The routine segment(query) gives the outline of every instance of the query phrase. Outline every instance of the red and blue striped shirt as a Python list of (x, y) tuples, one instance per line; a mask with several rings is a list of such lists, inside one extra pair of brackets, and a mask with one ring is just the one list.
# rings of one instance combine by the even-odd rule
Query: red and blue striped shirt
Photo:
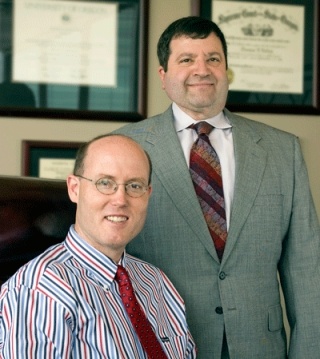
[[(118, 285), (114, 279), (118, 266), (110, 259), (81, 239), (71, 227), (66, 240), (62, 243), (52, 247), (24, 266), (2, 286), (0, 297), (0, 359), (64, 359), (68, 358), (97, 359), (101, 358), (120, 359), (147, 358), (123, 306), (119, 293)], [(169, 358), (196, 358), (195, 345), (186, 322), (184, 302), (164, 273), (158, 268), (125, 253), (121, 263), (129, 273), (137, 297), (166, 353)]]

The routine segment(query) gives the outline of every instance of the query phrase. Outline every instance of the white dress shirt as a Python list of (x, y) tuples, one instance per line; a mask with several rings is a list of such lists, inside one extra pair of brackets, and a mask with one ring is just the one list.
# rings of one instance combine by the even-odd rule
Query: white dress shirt
[[(232, 125), (230, 124), (228, 119), (222, 111), (217, 116), (204, 120), (214, 126), (214, 130), (208, 135), (211, 143), (219, 157), (221, 166), (226, 211), (227, 227), (229, 230), (231, 208), (234, 194), (235, 170), (235, 163), (233, 142), (232, 129)], [(197, 122), (184, 112), (173, 102), (172, 108), (175, 121), (174, 123), (185, 157), (187, 163), (189, 167), (189, 164), (191, 147), (197, 138), (196, 132), (192, 129), (187, 127)]]

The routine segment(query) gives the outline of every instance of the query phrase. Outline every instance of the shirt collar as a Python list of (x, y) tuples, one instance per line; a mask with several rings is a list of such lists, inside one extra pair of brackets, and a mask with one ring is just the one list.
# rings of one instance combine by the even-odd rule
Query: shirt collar
[[(72, 225), (70, 228), (67, 236), (65, 242), (67, 249), (71, 252), (73, 257), (87, 272), (86, 274), (95, 281), (99, 282), (102, 285), (109, 288), (111, 284), (114, 280), (117, 269), (117, 264), (111, 259), (93, 247), (80, 237)], [(124, 268), (126, 265), (126, 254), (124, 253), (120, 262)]]
[[(177, 132), (181, 131), (187, 128), (191, 125), (197, 122), (183, 111), (180, 108), (176, 103), (172, 103), (172, 107), (174, 118), (174, 125), (176, 129)], [(233, 128), (223, 111), (222, 110), (219, 114), (213, 117), (206, 119), (205, 121), (209, 123), (216, 128), (221, 129)]]

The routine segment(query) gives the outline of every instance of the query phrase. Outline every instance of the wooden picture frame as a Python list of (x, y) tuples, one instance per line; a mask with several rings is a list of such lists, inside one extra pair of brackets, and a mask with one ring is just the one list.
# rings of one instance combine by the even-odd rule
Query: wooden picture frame
[(2, 82), (0, 77), (0, 116), (35, 118), (69, 119), (135, 122), (146, 116), (147, 52), (149, 0), (18, 0), (2, 0), (0, 10), (0, 19), (2, 26), (0, 37), (0, 66), (3, 70)]
[(22, 176), (40, 177), (50, 179), (66, 179), (67, 175), (72, 172), (76, 155), (78, 148), (84, 143), (80, 142), (47, 141), (36, 141), (22, 140)]
[[(226, 1), (216, 0), (191, 0), (192, 14), (211, 19), (216, 22), (224, 33), (228, 44), (228, 56), (231, 81), (238, 75), (245, 72), (238, 67), (247, 67), (247, 77), (239, 84), (237, 89), (233, 90), (231, 83), (226, 107), (232, 111), (243, 112), (303, 114), (320, 114), (320, 71), (319, 67), (320, 55), (320, 8), (318, 0), (305, 1), (301, 0), (267, 0), (263, 1), (243, 0)], [(250, 38), (257, 41), (245, 41), (245, 31), (250, 29), (257, 32)], [(274, 38), (276, 27), (281, 25), (284, 30)], [(243, 41), (243, 50), (232, 46), (232, 42), (239, 44)], [(300, 62), (300, 70), (296, 71), (293, 65), (296, 61)], [(264, 84), (259, 80), (265, 70), (266, 74)], [(298, 41), (294, 40), (292, 32), (296, 32)], [(297, 14), (297, 19), (289, 14)], [(258, 56), (258, 52), (267, 54)], [(268, 89), (264, 90), (265, 83)], [(232, 25), (237, 30), (232, 30)], [(214, 8), (219, 11), (213, 12)], [(258, 63), (261, 58), (260, 67)], [(232, 60), (233, 52), (235, 56)], [(283, 76), (286, 71), (287, 75)], [(300, 56), (301, 60), (297, 60)]]

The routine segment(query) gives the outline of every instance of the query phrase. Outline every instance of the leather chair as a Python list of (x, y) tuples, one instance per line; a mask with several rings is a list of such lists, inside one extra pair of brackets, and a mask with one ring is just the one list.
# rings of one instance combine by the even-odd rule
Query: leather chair
[(70, 225), (74, 223), (75, 211), (75, 204), (71, 202), (68, 196), (66, 182), (62, 180), (51, 180), (29, 177), (0, 176), (0, 285), (24, 264), (50, 246), (55, 244), (64, 240)]

